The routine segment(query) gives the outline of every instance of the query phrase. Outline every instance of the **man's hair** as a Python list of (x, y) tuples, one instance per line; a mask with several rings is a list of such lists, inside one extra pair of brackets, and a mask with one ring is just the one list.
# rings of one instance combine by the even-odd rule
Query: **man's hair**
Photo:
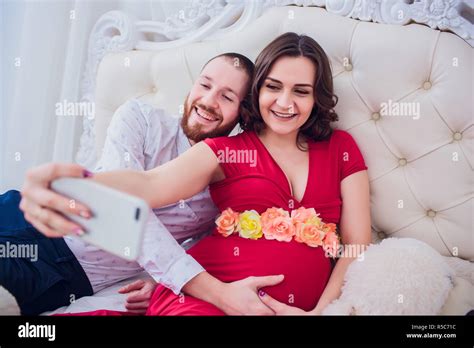
[(244, 97), (240, 103), (239, 116), (237, 123), (242, 123), (244, 119), (249, 119), (251, 115), (250, 114), (252, 109), (251, 104), (251, 87), (253, 82), (255, 70), (255, 65), (250, 59), (243, 55), (238, 53), (232, 52), (227, 52), (218, 55), (208, 60), (204, 65), (201, 70), (201, 71), (212, 61), (218, 58), (224, 58), (233, 63), (234, 67), (245, 72), (248, 76), (248, 80), (245, 89), (246, 93), (245, 93)]
[(232, 52), (227, 52), (218, 55), (208, 60), (204, 65), (201, 70), (201, 71), (212, 61), (218, 58), (223, 57), (233, 62), (234, 67), (240, 70), (244, 70), (249, 78), (249, 89), (252, 82), (254, 73), (254, 63), (250, 59), (243, 55), (238, 53)]

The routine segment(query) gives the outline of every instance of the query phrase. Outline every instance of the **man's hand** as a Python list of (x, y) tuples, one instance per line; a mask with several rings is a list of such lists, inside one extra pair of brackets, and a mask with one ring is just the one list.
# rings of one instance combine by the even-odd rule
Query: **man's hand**
[(276, 300), (264, 292), (265, 291), (259, 290), (259, 296), (263, 303), (274, 311), (275, 315), (316, 315), (320, 313), (314, 311), (310, 312), (307, 312), (299, 308), (287, 305), (287, 304), (280, 302)]
[(87, 218), (91, 216), (89, 209), (81, 203), (74, 201), (67, 197), (58, 194), (50, 189), (50, 185), (53, 180), (62, 177), (77, 177), (81, 178), (90, 176), (92, 174), (79, 165), (73, 164), (48, 163), (28, 170), (24, 184), (21, 191), (22, 199), (20, 203), (20, 209), (25, 213), (25, 219), (31, 223), (36, 229), (48, 237), (61, 237), (68, 234), (75, 234), (80, 235), (84, 233), (82, 227), (59, 214), (60, 213), (66, 213), (75, 214)]
[(267, 307), (260, 299), (258, 295), (258, 290), (264, 287), (276, 285), (285, 279), (283, 275), (277, 275), (256, 277), (252, 276), (241, 280), (230, 283), (225, 283), (221, 281), (204, 271), (200, 273), (186, 283), (182, 289), (183, 292), (194, 297), (210, 303), (222, 310), (226, 315), (275, 315), (274, 311)]
[(283, 275), (275, 275), (273, 276), (267, 276), (257, 277), (253, 276), (237, 281), (230, 283), (226, 283), (224, 290), (220, 298), (220, 308), (228, 315), (275, 315), (275, 311), (264, 303), (257, 294), (260, 288), (276, 285), (285, 279)]
[(128, 294), (126, 301), (126, 308), (129, 312), (141, 315), (145, 314), (150, 302), (152, 296), (157, 285), (155, 281), (151, 279), (147, 279), (145, 280), (138, 280), (123, 287), (119, 289), (118, 293), (124, 294)]

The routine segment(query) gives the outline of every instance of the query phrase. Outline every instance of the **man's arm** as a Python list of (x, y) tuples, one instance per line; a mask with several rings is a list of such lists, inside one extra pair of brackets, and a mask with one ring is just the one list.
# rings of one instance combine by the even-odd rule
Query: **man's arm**
[[(145, 159), (147, 152), (154, 148), (147, 143), (148, 139), (157, 142), (162, 135), (161, 119), (144, 114), (141, 110), (138, 103), (132, 100), (121, 106), (116, 112), (108, 128), (102, 155), (96, 167), (96, 172), (108, 171), (120, 169), (130, 169), (138, 171), (145, 171), (146, 167)], [(150, 212), (144, 234), (141, 253), (137, 261), (150, 275), (157, 282), (171, 289), (174, 293), (179, 294), (183, 285), (204, 270), (180, 245), (152, 211)], [(148, 133), (153, 128), (153, 134)]]

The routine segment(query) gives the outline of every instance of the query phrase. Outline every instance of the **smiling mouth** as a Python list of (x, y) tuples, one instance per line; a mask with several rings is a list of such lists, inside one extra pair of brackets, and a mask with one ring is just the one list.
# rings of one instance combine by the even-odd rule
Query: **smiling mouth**
[(271, 110), (270, 110), (273, 115), (279, 118), (286, 119), (290, 119), (295, 117), (299, 114), (286, 113), (282, 113)]
[(195, 105), (194, 109), (197, 115), (202, 118), (206, 120), (206, 121), (210, 121), (210, 122), (219, 120), (215, 116), (209, 113), (204, 111), (205, 110), (200, 109), (196, 106)]

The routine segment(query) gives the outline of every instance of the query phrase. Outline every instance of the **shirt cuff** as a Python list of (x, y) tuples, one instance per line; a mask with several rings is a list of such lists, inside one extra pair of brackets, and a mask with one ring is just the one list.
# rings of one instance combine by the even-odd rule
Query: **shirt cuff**
[(184, 254), (176, 260), (165, 272), (153, 272), (154, 270), (147, 267), (146, 271), (153, 277), (155, 281), (168, 288), (173, 291), (174, 294), (179, 295), (183, 286), (193, 278), (205, 270), (193, 257), (187, 254)]

